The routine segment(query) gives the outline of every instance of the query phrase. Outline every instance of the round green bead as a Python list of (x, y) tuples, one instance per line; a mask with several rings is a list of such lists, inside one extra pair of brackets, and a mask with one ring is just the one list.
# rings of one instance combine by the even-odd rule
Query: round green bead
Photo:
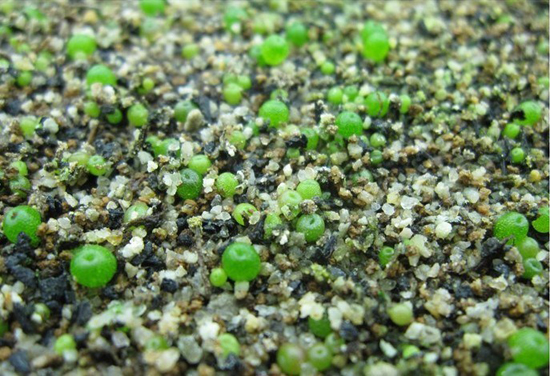
[(194, 155), (191, 159), (189, 163), (188, 168), (202, 175), (206, 174), (206, 173), (211, 166), (212, 163), (206, 155), (198, 154), (200, 155)]
[(104, 158), (102, 156), (98, 155), (92, 155), (94, 156), (90, 156), (87, 162), (87, 168), (90, 174), (91, 174), (95, 176), (100, 176), (104, 175), (107, 171), (108, 169), (108, 165)]
[(85, 245), (76, 249), (70, 264), (70, 271), (72, 275), (80, 285), (92, 288), (105, 286), (113, 277), (117, 268), (117, 262), (115, 257), (107, 248), (97, 245)]
[(303, 199), (311, 199), (321, 196), (322, 192), (321, 188), (318, 182), (312, 179), (306, 179), (298, 184), (296, 191), (300, 194)]
[(511, 237), (506, 244), (512, 245), (523, 240), (527, 235), (529, 228), (529, 222), (525, 216), (517, 212), (512, 211), (500, 216), (496, 221), (493, 227), (493, 234), (497, 239), (502, 240), (506, 238)]
[(68, 164), (69, 163), (75, 163), (79, 166), (86, 167), (89, 160), (90, 156), (89, 154), (83, 151), (77, 151), (69, 156), (67, 159)]
[(516, 243), (516, 247), (524, 260), (531, 258), (535, 258), (540, 251), (539, 245), (536, 240), (530, 237), (527, 237), (522, 240)]
[(185, 123), (188, 115), (192, 110), (197, 108), (197, 107), (193, 102), (189, 101), (181, 101), (176, 104), (176, 105), (174, 109), (174, 117), (178, 122)]
[(260, 271), (261, 267), (261, 261), (259, 256), (252, 245), (236, 242), (226, 247), (222, 256), (222, 266), (229, 278), (236, 282), (243, 281), (251, 281), (256, 278)]
[(145, 349), (153, 351), (160, 351), (165, 350), (169, 348), (169, 344), (168, 343), (164, 337), (159, 335), (155, 335), (147, 341), (145, 345)]
[(421, 350), (416, 346), (407, 344), (403, 346), (402, 355), (403, 353), (403, 358), (406, 359), (410, 358), (418, 354), (420, 354)]
[(224, 99), (228, 104), (233, 105), (237, 105), (241, 102), (242, 98), (242, 91), (243, 91), (242, 87), (235, 83), (230, 83), (223, 88), (223, 93)]
[(163, 0), (140, 0), (139, 4), (141, 9), (146, 15), (150, 16), (154, 16), (163, 14), (165, 10), (165, 1)]
[(381, 249), (379, 253), (379, 262), (383, 269), (384, 268), (385, 268), (395, 256), (395, 251), (393, 248), (386, 246)]
[(278, 366), (285, 374), (290, 375), (299, 375), (301, 370), (301, 366), (306, 360), (306, 354), (303, 349), (299, 346), (295, 344), (289, 343), (285, 343), (279, 347), (276, 357)]
[(198, 173), (191, 169), (187, 168), (180, 171), (182, 182), (177, 189), (177, 193), (179, 197), (185, 200), (189, 199), (194, 200), (199, 197), (202, 191), (203, 185), (203, 181), (202, 177)]
[(226, 172), (219, 175), (216, 180), (215, 184), (218, 192), (222, 197), (226, 198), (233, 197), (236, 191), (236, 189), (239, 183), (235, 175), (229, 172)]
[(343, 100), (344, 93), (343, 92), (339, 87), (332, 87), (327, 93), (327, 101), (333, 105), (337, 105), (342, 104)]
[(261, 55), (266, 64), (273, 66), (279, 65), (284, 62), (288, 55), (290, 50), (289, 46), (287, 42), (283, 37), (276, 35), (271, 35), (265, 40), (261, 46)]
[(24, 176), (18, 175), (10, 180), (9, 183), (9, 187), (12, 193), (16, 195), (21, 197), (25, 197), (27, 196), (27, 192), (30, 191), (32, 187), (30, 181)]
[(324, 339), (330, 334), (332, 333), (332, 329), (327, 314), (322, 319), (316, 320), (311, 317), (308, 318), (308, 325), (310, 332), (316, 336)]
[(86, 58), (94, 53), (97, 47), (96, 42), (94, 38), (90, 36), (81, 34), (76, 34), (71, 37), (67, 43), (66, 49), (68, 54), (71, 59), (79, 59)]
[(522, 276), (527, 279), (531, 279), (535, 276), (537, 275), (541, 275), (543, 272), (543, 266), (541, 262), (534, 258), (523, 259), (524, 272)]
[(136, 127), (141, 127), (147, 123), (149, 113), (147, 109), (141, 104), (135, 104), (129, 108), (127, 113), (127, 117), (130, 124)]
[(323, 219), (320, 215), (316, 214), (308, 214), (300, 217), (297, 222), (296, 226), (296, 230), (304, 235), (306, 242), (314, 242), (321, 238), (325, 231), (325, 224)]
[(153, 151), (156, 156), (162, 155), (167, 156), (175, 155), (178, 159), (181, 153), (180, 144), (178, 140), (174, 138), (168, 138), (161, 141), (156, 142), (154, 146), (152, 146)]
[(257, 211), (259, 211), (254, 206), (248, 203), (239, 203), (234, 209), (232, 215), (236, 222), (244, 227), (246, 222), (248, 225), (248, 220), (253, 213)]
[(222, 351), (222, 358), (225, 358), (231, 354), (238, 356), (240, 355), (240, 345), (236, 337), (229, 333), (224, 333), (219, 336), (218, 339), (219, 344)]
[(344, 344), (344, 340), (341, 338), (335, 333), (329, 333), (331, 334), (327, 335), (324, 342), (327, 347), (331, 350), (331, 352), (335, 354), (341, 352), (341, 348)]
[(549, 342), (547, 338), (543, 333), (531, 328), (522, 328), (517, 331), (508, 338), (508, 343), (514, 362), (524, 364), (532, 368), (536, 369), (547, 366), (549, 362)]
[(37, 231), (42, 222), (40, 213), (35, 209), (26, 205), (20, 205), (9, 210), (6, 214), (4, 218), (2, 229), (7, 239), (12, 243), (16, 243), (20, 233), (25, 233), (30, 239), (31, 244), (34, 246), (38, 245), (40, 240), (37, 235)]
[(306, 150), (316, 150), (320, 139), (318, 132), (315, 129), (311, 128), (305, 128), (301, 130), (301, 133), (305, 135), (307, 139)]
[(227, 281), (228, 276), (226, 272), (221, 268), (213, 268), (211, 272), (209, 279), (212, 285), (216, 287), (220, 287), (224, 285)]
[(290, 220), (294, 218), (301, 212), (300, 205), (303, 200), (302, 196), (298, 192), (291, 190), (287, 190), (280, 195), (278, 199), (278, 203), (285, 217)]
[(384, 33), (375, 33), (370, 36), (365, 40), (363, 42), (363, 55), (364, 57), (377, 63), (383, 61), (387, 57), (390, 47), (389, 40), (388, 36)]
[(338, 128), (338, 133), (347, 139), (353, 135), (361, 135), (363, 131), (363, 123), (359, 115), (353, 112), (346, 111), (338, 115), (335, 122)]
[(266, 216), (264, 223), (264, 238), (268, 238), (272, 236), (275, 229), (282, 225), (282, 221), (278, 215), (271, 213)]
[(57, 354), (61, 355), (66, 351), (71, 350), (75, 350), (76, 348), (76, 343), (72, 335), (68, 334), (64, 334), (59, 337), (56, 340), (54, 344), (54, 350)]
[(525, 365), (520, 363), (505, 363), (496, 371), (496, 376), (537, 376), (539, 375), (537, 371), (532, 369)]
[(503, 136), (510, 139), (516, 139), (518, 135), (519, 135), (521, 131), (521, 127), (519, 124), (515, 123), (508, 123), (503, 130), (502, 133)]
[(300, 47), (304, 45), (308, 40), (308, 31), (304, 24), (300, 22), (292, 22), (287, 25), (285, 30), (287, 39), (295, 46)]
[(100, 83), (106, 85), (116, 86), (117, 80), (115, 75), (110, 68), (106, 66), (101, 64), (97, 64), (89, 69), (86, 75), (86, 81), (89, 86), (95, 83)]
[(512, 163), (517, 164), (521, 164), (525, 159), (525, 152), (522, 148), (518, 147), (514, 148), (510, 151), (510, 156)]
[(123, 219), (123, 223), (127, 223), (146, 216), (149, 209), (149, 208), (146, 203), (141, 202), (137, 202), (134, 204), (127, 208), (124, 214)]
[(548, 233), (550, 229), (550, 222), (549, 207), (543, 207), (538, 210), (538, 218), (532, 222), (532, 225), (535, 230), (540, 233)]
[(377, 165), (382, 163), (384, 159), (382, 151), (378, 150), (375, 150), (370, 153), (370, 160), (373, 165)]
[(352, 176), (352, 183), (355, 185), (366, 182), (373, 182), (374, 178), (371, 172), (367, 170), (361, 170), (361, 171), (353, 175)]
[(526, 126), (532, 126), (540, 120), (542, 116), (542, 109), (540, 105), (536, 102), (532, 101), (525, 101), (515, 108), (514, 113), (520, 113), (521, 115), (514, 121), (518, 124)]
[(383, 117), (387, 114), (389, 107), (389, 100), (387, 96), (382, 92), (378, 91), (369, 94), (366, 99), (365, 104), (367, 108), (367, 112), (369, 116), (374, 117)]
[(393, 322), (397, 325), (401, 326), (405, 326), (411, 323), (414, 319), (412, 307), (408, 304), (404, 303), (400, 303), (394, 305), (387, 310), (388, 314), (392, 322)]
[(370, 20), (365, 23), (361, 32), (361, 38), (364, 40), (368, 39), (368, 38), (374, 34), (379, 33), (386, 33), (386, 32), (384, 28), (380, 23)]
[(277, 128), (282, 124), (288, 122), (290, 114), (290, 112), (286, 104), (278, 100), (270, 100), (261, 105), (259, 112), (259, 116), (264, 119), (269, 121), (269, 126)]
[(318, 371), (323, 371), (331, 367), (333, 357), (332, 353), (327, 346), (322, 343), (318, 343), (309, 348), (307, 354), (308, 362), (314, 366)]
[(270, 99), (275, 100), (287, 100), (289, 95), (287, 91), (283, 89), (275, 89), (270, 95)]

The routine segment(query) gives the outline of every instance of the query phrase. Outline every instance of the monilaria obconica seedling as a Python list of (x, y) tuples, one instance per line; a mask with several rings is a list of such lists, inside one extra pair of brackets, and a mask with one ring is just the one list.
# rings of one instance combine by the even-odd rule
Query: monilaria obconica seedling
[(181, 178), (181, 183), (177, 189), (177, 193), (179, 197), (185, 200), (189, 199), (194, 200), (199, 197), (202, 191), (203, 185), (203, 180), (201, 175), (191, 169), (187, 168), (188, 169), (184, 169), (180, 172)]
[(237, 105), (241, 102), (242, 98), (242, 94), (243, 88), (237, 84), (235, 83), (228, 83), (223, 89), (223, 94), (225, 102), (231, 105)]
[(145, 203), (141, 202), (137, 202), (129, 207), (127, 208), (125, 212), (123, 218), (123, 223), (127, 223), (146, 216), (149, 208)]
[(378, 165), (382, 163), (384, 159), (382, 151), (378, 150), (375, 150), (370, 153), (370, 160), (371, 164), (376, 165)]
[(331, 367), (333, 357), (332, 353), (326, 345), (322, 343), (317, 343), (308, 349), (307, 354), (307, 358), (308, 362), (314, 366), (318, 371), (323, 371)]
[(145, 345), (145, 349), (153, 351), (160, 351), (165, 350), (169, 348), (169, 344), (168, 343), (164, 337), (159, 335), (155, 335), (147, 341)]
[(523, 259), (523, 265), (524, 269), (523, 278), (527, 279), (531, 279), (535, 276), (537, 275), (541, 275), (543, 272), (543, 266), (541, 262), (534, 258)]
[(389, 39), (383, 26), (372, 21), (370, 21), (365, 24), (361, 34), (363, 45), (363, 56), (368, 59), (374, 62), (382, 62), (386, 57), (390, 48)]
[(304, 24), (296, 21), (291, 23), (287, 24), (286, 29), (285, 28), (287, 38), (294, 46), (299, 47), (303, 46), (308, 40), (308, 31)]
[(510, 151), (510, 158), (512, 163), (516, 164), (520, 164), (524, 162), (525, 160), (525, 152), (522, 148), (518, 147), (514, 148)]
[(338, 336), (338, 334), (334, 333), (330, 333), (325, 339), (324, 343), (332, 352), (334, 354), (340, 353), (342, 351), (341, 349), (344, 344), (345, 343), (343, 339)]
[(26, 205), (20, 205), (9, 210), (5, 215), (2, 228), (4, 234), (9, 241), (16, 244), (20, 233), (26, 234), (30, 239), (31, 244), (34, 246), (38, 245), (39, 241), (37, 233), (38, 227), (41, 225), (42, 221), (40, 213), (35, 209)]
[(179, 101), (174, 108), (174, 117), (178, 122), (185, 123), (187, 119), (188, 114), (193, 110), (197, 108), (197, 107), (193, 102), (189, 101)]
[(400, 96), (400, 101), (401, 103), (400, 108), (400, 112), (401, 114), (405, 114), (408, 112), (412, 101), (409, 95), (405, 94), (404, 94)]
[(510, 349), (510, 352), (514, 360), (514, 362), (524, 364), (534, 369), (536, 369), (547, 366), (549, 362), (549, 342), (545, 334), (531, 328), (522, 328), (517, 331), (508, 338), (508, 345)]
[(102, 156), (98, 155), (92, 155), (94, 156), (90, 156), (88, 160), (86, 165), (89, 172), (91, 174), (95, 176), (101, 176), (107, 173), (108, 169), (108, 165), (106, 161)]
[(410, 303), (398, 303), (388, 308), (388, 314), (393, 323), (400, 326), (404, 326), (410, 324), (414, 319), (413, 315), (413, 311), (412, 307)]
[(392, 261), (395, 256), (395, 251), (392, 247), (385, 246), (380, 250), (379, 255), (379, 262), (382, 268), (384, 268)]
[(537, 103), (533, 101), (525, 101), (516, 107), (513, 113), (513, 117), (516, 123), (521, 125), (528, 126), (532, 126), (540, 120), (542, 116), (542, 110), (541, 106)]
[(321, 319), (317, 320), (314, 319), (310, 316), (308, 319), (308, 325), (310, 332), (318, 337), (325, 339), (332, 331), (330, 324), (330, 320), (326, 314)]
[(303, 200), (302, 196), (298, 192), (291, 190), (287, 190), (280, 195), (278, 199), (278, 203), (282, 213), (288, 220), (295, 218), (300, 212), (300, 205)]
[(521, 131), (521, 127), (519, 124), (515, 123), (508, 123), (505, 127), (502, 132), (502, 136), (511, 139), (516, 139), (518, 135), (519, 135)]
[(538, 218), (532, 222), (532, 225), (535, 230), (540, 233), (548, 233), (550, 229), (550, 221), (549, 206), (541, 208), (538, 211)]
[(337, 105), (341, 104), (343, 101), (343, 90), (338, 87), (332, 87), (327, 93), (327, 101), (332, 104)]
[(106, 285), (111, 280), (115, 273), (117, 268), (117, 264), (115, 256), (105, 247), (97, 245), (85, 245), (76, 249), (70, 264), (70, 271), (76, 282), (83, 286), (91, 288), (102, 287)]
[(539, 373), (535, 370), (531, 368), (524, 364), (518, 363), (505, 363), (496, 371), (496, 376), (539, 376)]
[(278, 100), (269, 100), (262, 105), (259, 110), (259, 116), (264, 119), (269, 121), (269, 126), (277, 128), (284, 123), (288, 122), (290, 113), (288, 108), (285, 103)]
[(227, 198), (233, 197), (235, 195), (236, 189), (239, 183), (235, 175), (229, 172), (226, 172), (221, 174), (217, 177), (215, 185), (218, 192), (222, 197)]
[(140, 0), (139, 4), (141, 9), (146, 15), (151, 16), (163, 15), (165, 8), (165, 1), (163, 0)]
[(277, 215), (273, 213), (269, 213), (266, 217), (264, 223), (264, 238), (269, 238), (273, 235), (273, 230), (277, 229), (278, 227), (282, 225), (282, 221), (280, 217)]
[(26, 70), (21, 72), (20, 72), (18, 76), (16, 81), (18, 86), (23, 87), (29, 86), (31, 84), (33, 76), (32, 72), (30, 70)]
[(301, 365), (306, 361), (307, 357), (305, 352), (299, 345), (291, 343), (285, 343), (278, 348), (276, 359), (277, 357), (277, 363), (279, 367), (285, 374), (290, 375), (299, 375), (301, 370)]
[(188, 165), (188, 168), (202, 175), (206, 174), (206, 173), (212, 164), (208, 157), (205, 155), (200, 154), (198, 155), (194, 155)]
[(517, 212), (512, 211), (502, 215), (496, 221), (493, 228), (493, 235), (498, 239), (502, 240), (506, 238), (510, 238), (506, 244), (512, 245), (524, 239), (527, 235), (529, 228), (529, 222), (525, 216)]
[(235, 282), (246, 281), (251, 281), (255, 279), (259, 273), (261, 268), (261, 261), (259, 256), (253, 246), (245, 243), (235, 242), (226, 247), (222, 256), (222, 266), (228, 277)]
[(306, 179), (298, 184), (296, 191), (300, 194), (303, 199), (311, 199), (321, 196), (322, 192), (321, 188), (318, 182), (312, 179)]
[(231, 354), (238, 356), (240, 355), (240, 344), (237, 338), (233, 335), (229, 333), (223, 333), (218, 338), (218, 342), (221, 350), (221, 354), (222, 358), (225, 358)]
[(96, 102), (90, 101), (89, 101), (84, 104), (84, 113), (89, 116), (93, 118), (97, 118), (101, 115), (101, 110), (99, 106)]
[(76, 343), (72, 335), (68, 334), (64, 334), (59, 337), (56, 340), (54, 344), (54, 350), (57, 354), (62, 355), (67, 351), (74, 350), (76, 350)]
[(236, 222), (242, 226), (248, 225), (248, 221), (250, 217), (254, 212), (258, 211), (252, 204), (246, 203), (239, 203), (234, 209), (232, 215)]
[(79, 166), (84, 167), (86, 167), (88, 162), (90, 158), (90, 156), (87, 152), (81, 151), (76, 151), (67, 158), (67, 162), (70, 163), (75, 163)]
[(183, 47), (181, 53), (182, 57), (188, 60), (192, 59), (198, 55), (200, 51), (200, 49), (198, 45), (194, 43), (190, 44), (188, 44)]
[(28, 168), (25, 162), (21, 161), (15, 161), (11, 163), (10, 163), (9, 167), (16, 170), (19, 175), (23, 176), (27, 176), (28, 174)]
[(27, 116), (29, 117), (24, 117), (20, 120), (19, 125), (20, 128), (25, 138), (30, 138), (34, 136), (35, 132), (39, 125), (38, 119), (37, 118), (32, 116)]
[(84, 59), (93, 54), (97, 48), (95, 39), (90, 36), (82, 34), (74, 35), (68, 40), (66, 48), (67, 54), (71, 59)]
[(155, 156), (163, 155), (166, 156), (175, 156), (179, 158), (181, 152), (180, 148), (180, 144), (178, 140), (174, 138), (168, 138), (163, 140), (159, 140), (151, 139), (152, 141), (151, 145)]
[(101, 64), (97, 64), (89, 69), (86, 75), (86, 81), (89, 86), (95, 83), (100, 83), (106, 85), (116, 86), (117, 79), (115, 75), (110, 68), (106, 66)]
[(389, 101), (388, 97), (384, 93), (380, 91), (376, 91), (369, 94), (365, 100), (365, 104), (367, 108), (367, 112), (369, 116), (374, 117), (383, 117), (387, 114), (389, 107)]
[(347, 139), (353, 135), (361, 135), (363, 131), (363, 122), (361, 118), (357, 113), (346, 111), (339, 114), (336, 119), (335, 123), (338, 128), (338, 133), (342, 136)]
[(306, 136), (307, 139), (306, 150), (316, 150), (318, 146), (320, 137), (318, 133), (315, 129), (311, 128), (303, 128), (305, 129), (301, 129), (301, 133)]
[(530, 237), (525, 237), (524, 239), (516, 243), (516, 247), (522, 256), (523, 259), (535, 258), (540, 251), (539, 245), (536, 240)]
[(386, 137), (383, 135), (379, 133), (373, 133), (370, 137), (370, 145), (375, 148), (381, 148), (385, 146), (387, 142)]
[(238, 150), (242, 150), (245, 149), (247, 141), (246, 138), (245, 134), (241, 131), (233, 131), (230, 136), (229, 139), (230, 144), (234, 145)]
[(330, 75), (334, 73), (336, 68), (334, 64), (335, 63), (333, 63), (329, 61), (326, 61), (322, 63), (320, 67), (321, 73), (325, 75)]
[(243, 9), (238, 7), (228, 7), (224, 14), (223, 19), (225, 29), (229, 32), (237, 34), (241, 31), (242, 22), (248, 18), (247, 12)]
[(351, 85), (349, 86), (344, 87), (343, 92), (344, 95), (343, 100), (346, 102), (352, 102), (356, 99), (359, 94), (359, 90), (357, 86)]
[(315, 242), (324, 235), (325, 229), (325, 224), (323, 218), (319, 215), (314, 213), (301, 216), (298, 220), (296, 224), (296, 230), (304, 235), (305, 240), (308, 242)]
[(209, 278), (210, 281), (212, 285), (216, 287), (220, 287), (224, 285), (227, 281), (228, 276), (224, 269), (220, 268), (213, 268), (211, 272)]
[(123, 119), (123, 115), (121, 111), (117, 108), (115, 108), (111, 110), (113, 111), (111, 112), (106, 114), (107, 123), (115, 125), (120, 123)]
[(279, 65), (285, 61), (289, 53), (290, 49), (287, 41), (283, 37), (276, 35), (271, 35), (264, 41), (261, 47), (261, 56), (263, 57), (263, 61), (268, 65), (274, 66)]
[(149, 113), (146, 107), (141, 104), (135, 104), (129, 108), (127, 114), (128, 122), (132, 125), (136, 127), (141, 127), (147, 123)]
[(30, 181), (24, 176), (18, 175), (10, 180), (9, 183), (9, 187), (11, 192), (16, 195), (25, 198), (32, 187)]

